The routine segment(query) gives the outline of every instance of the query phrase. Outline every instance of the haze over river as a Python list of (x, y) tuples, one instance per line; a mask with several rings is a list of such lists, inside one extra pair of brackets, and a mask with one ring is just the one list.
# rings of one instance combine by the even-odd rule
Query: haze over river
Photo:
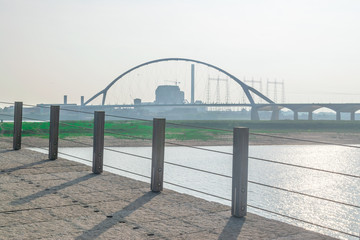
[[(270, 188), (248, 183), (248, 204), (338, 230), (356, 235), (360, 235), (360, 208), (353, 207)], [(360, 178), (356, 178), (312, 170), (249, 159), (249, 181), (262, 183), (354, 205), (360, 206)], [(266, 146), (250, 146), (249, 157), (254, 157), (311, 167), (360, 176), (360, 149), (337, 146), (319, 145), (268, 145)], [(231, 200), (231, 179), (224, 177), (171, 165), (165, 163), (164, 172), (164, 181), (183, 186), (226, 198)], [(232, 156), (224, 154), (183, 147), (165, 147), (165, 161), (226, 175), (231, 177), (232, 171)], [(104, 155), (104, 164), (150, 177), (151, 160), (136, 157), (105, 150)], [(249, 207), (247, 211), (269, 218), (275, 219), (342, 239), (358, 239), (349, 236), (311, 225), (275, 215)], [(231, 202), (164, 183), (165, 188), (230, 205)], [(92, 156), (92, 148), (60, 148), (59, 152), (64, 153), (91, 160)], [(110, 149), (143, 156), (151, 158), (151, 147), (118, 147)], [(148, 178), (142, 177), (104, 166), (104, 170), (150, 183)], [(232, 146), (214, 146), (205, 148), (232, 153)], [(64, 155), (60, 154), (61, 157), (91, 165), (91, 163)]]

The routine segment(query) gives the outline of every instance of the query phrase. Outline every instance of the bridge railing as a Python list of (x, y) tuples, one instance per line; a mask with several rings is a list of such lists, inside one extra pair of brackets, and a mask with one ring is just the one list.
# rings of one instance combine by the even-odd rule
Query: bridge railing
[[(93, 173), (101, 173), (103, 166), (150, 180), (151, 190), (156, 191), (162, 191), (163, 183), (187, 190), (223, 200), (232, 202), (232, 215), (238, 217), (242, 217), (246, 215), (247, 207), (294, 221), (300, 222), (341, 234), (348, 237), (359, 237), (355, 233), (340, 230), (307, 220), (302, 219), (272, 210), (250, 204), (247, 201), (247, 184), (251, 184), (279, 191), (285, 192), (340, 205), (356, 209), (360, 209), (359, 204), (354, 204), (301, 192), (283, 187), (275, 186), (255, 181), (248, 179), (248, 159), (295, 168), (320, 172), (349, 178), (359, 180), (360, 176), (353, 174), (344, 173), (306, 166), (262, 158), (248, 156), (249, 136), (258, 136), (272, 138), (280, 138), (286, 141), (299, 141), (309, 143), (333, 145), (349, 148), (360, 148), (359, 146), (348, 145), (286, 137), (274, 135), (254, 133), (249, 133), (248, 128), (236, 128), (232, 130), (226, 129), (213, 128), (168, 122), (166, 123), (165, 119), (154, 119), (153, 121), (139, 118), (131, 118), (131, 120), (143, 121), (148, 126), (152, 123), (153, 134), (151, 139), (127, 134), (125, 131), (121, 132), (107, 131), (105, 127), (105, 117), (110, 115), (107, 115), (103, 112), (79, 112), (82, 114), (86, 114), (94, 116), (94, 125), (89, 127), (77, 126), (73, 123), (59, 122), (59, 117), (60, 111), (69, 111), (65, 108), (61, 109), (52, 105), (50, 113), (50, 121), (43, 121), (49, 123), (49, 148), (39, 147), (48, 152), (50, 159), (56, 159), (58, 153), (68, 157), (76, 158), (84, 162), (93, 163)], [(193, 167), (182, 164), (166, 161), (164, 154), (165, 145), (169, 145), (178, 146), (230, 156), (233, 160), (233, 175), (229, 175)], [(165, 139), (166, 124), (182, 127), (207, 129), (211, 130), (222, 131), (227, 134), (233, 133), (233, 153), (212, 149), (169, 141)], [(192, 171), (199, 172), (232, 180), (232, 198), (225, 197), (215, 193), (200, 190), (170, 181), (164, 181), (163, 173), (166, 165), (187, 169)], [(62, 138), (62, 141), (67, 141), (75, 144), (93, 148), (93, 156), (92, 160), (69, 154), (64, 152), (58, 151), (59, 126), (63, 125), (89, 132), (93, 131), (93, 144), (71, 139)], [(152, 142), (152, 156), (145, 156), (141, 154), (136, 154), (107, 147), (104, 146), (104, 134), (108, 134), (119, 135), (135, 139)], [(103, 163), (104, 150), (151, 161), (152, 166), (149, 174), (140, 173), (130, 170), (112, 166)], [(22, 103), (15, 103), (14, 112), (13, 149), (18, 151), (21, 147), (21, 125), (18, 121), (22, 122)], [(26, 120), (41, 121), (40, 119), (26, 118)], [(23, 144), (30, 147), (37, 147), (29, 143)], [(110, 117), (126, 118), (121, 116), (111, 115)]]

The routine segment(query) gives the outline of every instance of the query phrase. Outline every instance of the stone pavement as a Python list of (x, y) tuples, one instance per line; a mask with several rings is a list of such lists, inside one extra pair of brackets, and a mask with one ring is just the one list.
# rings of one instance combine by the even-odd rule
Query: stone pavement
[(43, 154), (24, 149), (17, 151), (12, 151), (10, 145), (0, 141), (0, 239), (332, 239), (332, 238), (297, 227), (251, 214), (242, 219), (231, 217), (230, 208), (220, 204), (203, 200), (187, 195), (168, 190), (159, 194), (149, 191), (149, 184), (126, 178), (106, 172), (100, 175), (91, 174), (91, 168), (78, 163), (62, 159), (51, 161)]

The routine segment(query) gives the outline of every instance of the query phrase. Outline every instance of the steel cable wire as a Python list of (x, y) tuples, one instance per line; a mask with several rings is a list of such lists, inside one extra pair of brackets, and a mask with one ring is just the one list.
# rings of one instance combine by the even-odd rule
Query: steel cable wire
[(7, 114), (1, 113), (0, 114), (1, 115), (10, 117), (14, 117), (14, 115)]
[(277, 138), (286, 140), (299, 141), (311, 143), (314, 143), (326, 145), (331, 145), (344, 147), (355, 148), (360, 149), (360, 146), (356, 146), (344, 144), (335, 143), (319, 141), (311, 140), (301, 139), (288, 137), (272, 135), (256, 133), (250, 133), (250, 135), (259, 136), (261, 136), (273, 138)]
[(221, 199), (229, 201), (231, 201), (231, 200), (220, 196), (211, 194), (201, 191), (191, 188), (183, 186), (173, 183), (167, 181), (163, 181), (163, 182), (168, 184), (171, 185), (185, 189), (193, 191), (199, 193), (210, 196)]
[[(23, 116), (22, 117), (23, 119), (34, 120), (32, 121), (46, 122), (50, 122), (47, 120), (38, 119), (34, 118), (31, 118)], [(4, 114), (5, 113), (0, 113), (0, 115), (9, 116), (10, 117), (14, 117), (14, 115)]]
[(119, 168), (108, 165), (103, 164), (105, 165), (102, 166), (108, 167), (113, 169), (118, 170), (129, 173), (135, 175), (150, 179), (151, 179), (151, 177), (137, 173), (126, 170)]
[[(77, 159), (89, 162), (93, 162), (92, 161), (73, 155), (61, 152), (57, 152), (60, 154), (62, 154), (70, 157), (77, 158)], [(47, 151), (48, 151), (48, 149), (43, 147), (36, 146), (28, 143), (24, 143), (24, 141), (22, 144), (27, 146), (29, 147), (41, 149)], [(2, 140), (9, 143), (13, 143), (12, 142), (11, 140), (1, 139)]]
[(14, 102), (8, 102), (0, 101), (0, 104), (7, 104), (14, 105)]
[(266, 212), (276, 215), (286, 218), (301, 222), (311, 225), (319, 227), (325, 229), (329, 230), (343, 234), (354, 237), (358, 237), (360, 236), (356, 235), (332, 228), (318, 224), (304, 220), (289, 216), (288, 216), (284, 214), (279, 213), (262, 208), (251, 205), (248, 204), (247, 206), (252, 208), (260, 210)]
[(335, 174), (343, 176), (351, 177), (356, 178), (360, 178), (360, 176), (344, 173), (337, 172), (328, 170), (321, 169), (310, 167), (294, 164), (281, 162), (272, 160), (262, 159), (264, 158), (249, 157), (249, 159), (253, 159), (254, 160), (267, 162), (279, 164), (289, 166), (301, 168), (306, 169), (323, 172), (328, 173)]
[(194, 146), (183, 144), (171, 142), (165, 141), (165, 143), (172, 145), (180, 146), (196, 149), (210, 152), (221, 153), (219, 154), (234, 155), (231, 153), (225, 152), (217, 150), (210, 149)]
[(358, 208), (360, 209), (360, 206), (339, 201), (329, 199), (312, 195), (310, 194), (303, 193), (296, 191), (291, 190), (279, 187), (269, 185), (257, 182), (251, 181), (249, 180), (248, 182), (253, 184), (262, 186), (270, 188), (279, 190), (296, 194), (301, 195), (308, 197), (317, 199), (327, 201), (334, 203), (351, 207)]
[[(151, 160), (151, 158), (149, 157), (139, 155), (126, 152), (113, 149), (106, 147), (104, 147), (104, 150), (106, 150), (118, 153), (127, 155), (136, 157), (145, 159), (147, 160)], [(93, 145), (91, 144), (81, 142), (68, 139), (63, 139), (61, 140), (66, 141), (74, 143), (79, 144), (90, 147), (93, 147)]]
[(231, 178), (233, 177), (222, 174), (209, 171), (200, 169), (187, 166), (175, 163), (165, 161), (164, 163), (166, 163), (166, 164), (180, 167), (192, 170), (206, 173), (219, 176), (227, 178)]
[(187, 127), (196, 128), (208, 130), (214, 130), (226, 132), (231, 132), (231, 133), (234, 131), (227, 129), (213, 128), (201, 126), (191, 125), (187, 124), (175, 123), (167, 121), (166, 124), (177, 126), (183, 126)]

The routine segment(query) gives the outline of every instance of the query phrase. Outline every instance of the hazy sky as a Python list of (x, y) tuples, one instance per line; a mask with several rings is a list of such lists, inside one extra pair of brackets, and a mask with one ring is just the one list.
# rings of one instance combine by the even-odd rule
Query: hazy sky
[(0, 101), (11, 101), (19, 100), (28, 103), (60, 103), (64, 94), (69, 95), (69, 101), (79, 103), (81, 94), (87, 99), (103, 88), (121, 73), (136, 65), (155, 59), (169, 57), (179, 57), (190, 58), (210, 63), (222, 68), (240, 78), (244, 76), (274, 80), (276, 78), (285, 82), (286, 98), (288, 102), (360, 102), (360, 0), (193, 0), (189, 1), (153, 0), (0, 0)]

